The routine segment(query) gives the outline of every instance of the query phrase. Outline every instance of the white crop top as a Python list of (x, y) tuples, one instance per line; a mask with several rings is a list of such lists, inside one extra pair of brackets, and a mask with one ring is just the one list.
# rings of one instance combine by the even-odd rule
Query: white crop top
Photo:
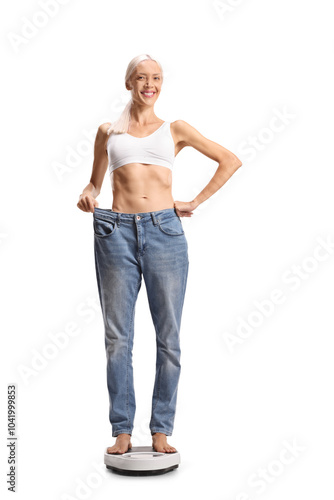
[(170, 129), (170, 122), (165, 121), (156, 131), (149, 135), (141, 138), (133, 136), (127, 133), (117, 134), (111, 133), (107, 141), (107, 149), (109, 161), (109, 170), (110, 174), (116, 169), (126, 164), (133, 163), (155, 164), (168, 168), (172, 170), (175, 156), (174, 155), (175, 145)]

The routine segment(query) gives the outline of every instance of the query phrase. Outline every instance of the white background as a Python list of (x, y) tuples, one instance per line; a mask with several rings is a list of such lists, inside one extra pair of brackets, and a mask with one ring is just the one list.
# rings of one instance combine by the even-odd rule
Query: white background
[[(17, 384), (17, 499), (97, 499), (126, 496), (138, 499), (195, 497), (225, 500), (325, 498), (333, 497), (333, 311), (334, 241), (333, 218), (333, 37), (330, 1), (206, 0), (133, 1), (64, 1), (53, 14), (41, 16), (43, 1), (8, 2), (2, 16), (1, 138), (2, 144), (0, 240), (1, 272), (1, 488), (7, 495), (7, 384)], [(99, 124), (116, 119), (130, 97), (124, 86), (124, 75), (130, 59), (145, 52), (161, 62), (166, 79), (154, 112), (162, 120), (184, 119), (204, 135), (236, 153), (244, 164), (221, 189), (183, 222), (189, 247), (190, 268), (181, 329), (182, 367), (174, 432), (169, 441), (182, 454), (179, 470), (154, 478), (130, 478), (114, 475), (103, 466), (103, 450), (114, 443), (109, 422), (103, 326), (98, 300), (94, 265), (92, 215), (77, 209), (78, 196), (89, 181), (93, 160), (93, 142)], [(134, 363), (137, 408), (132, 445), (151, 445), (149, 424), (155, 365), (155, 335), (144, 282), (136, 305)], [(208, 183), (218, 164), (188, 147), (174, 160), (173, 199), (190, 202)], [(111, 189), (107, 173), (98, 201), (101, 208), (112, 208)], [(57, 348), (55, 336), (68, 344)]]

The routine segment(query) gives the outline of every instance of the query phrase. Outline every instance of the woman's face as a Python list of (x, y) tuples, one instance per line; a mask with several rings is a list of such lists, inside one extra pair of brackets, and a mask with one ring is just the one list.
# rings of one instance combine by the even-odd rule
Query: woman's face
[(146, 60), (138, 64), (130, 79), (130, 85), (132, 88), (132, 99), (139, 104), (154, 105), (160, 93), (162, 84), (162, 77), (160, 69), (156, 61)]

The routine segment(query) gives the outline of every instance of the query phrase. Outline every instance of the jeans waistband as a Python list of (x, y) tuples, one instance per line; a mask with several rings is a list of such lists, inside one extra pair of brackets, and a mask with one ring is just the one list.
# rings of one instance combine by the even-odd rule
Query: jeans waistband
[(96, 206), (94, 210), (93, 216), (97, 216), (100, 218), (104, 218), (107, 220), (115, 221), (115, 219), (118, 223), (121, 221), (125, 222), (136, 223), (143, 221), (144, 222), (151, 219), (155, 225), (159, 221), (167, 219), (174, 216), (178, 218), (175, 208), (169, 208), (157, 211), (149, 212), (127, 213), (120, 212), (116, 212), (110, 209), (103, 209)]

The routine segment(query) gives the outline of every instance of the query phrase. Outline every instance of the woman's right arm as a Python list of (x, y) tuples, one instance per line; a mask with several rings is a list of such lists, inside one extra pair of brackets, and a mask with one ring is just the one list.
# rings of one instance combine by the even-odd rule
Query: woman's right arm
[(108, 167), (108, 155), (106, 149), (106, 143), (108, 138), (107, 131), (111, 123), (105, 123), (100, 125), (97, 132), (94, 148), (94, 159), (92, 172), (89, 184), (84, 189), (79, 198), (79, 202), (77, 204), (78, 208), (85, 212), (94, 212), (94, 208), (99, 206), (96, 198), (100, 192), (105, 174)]

